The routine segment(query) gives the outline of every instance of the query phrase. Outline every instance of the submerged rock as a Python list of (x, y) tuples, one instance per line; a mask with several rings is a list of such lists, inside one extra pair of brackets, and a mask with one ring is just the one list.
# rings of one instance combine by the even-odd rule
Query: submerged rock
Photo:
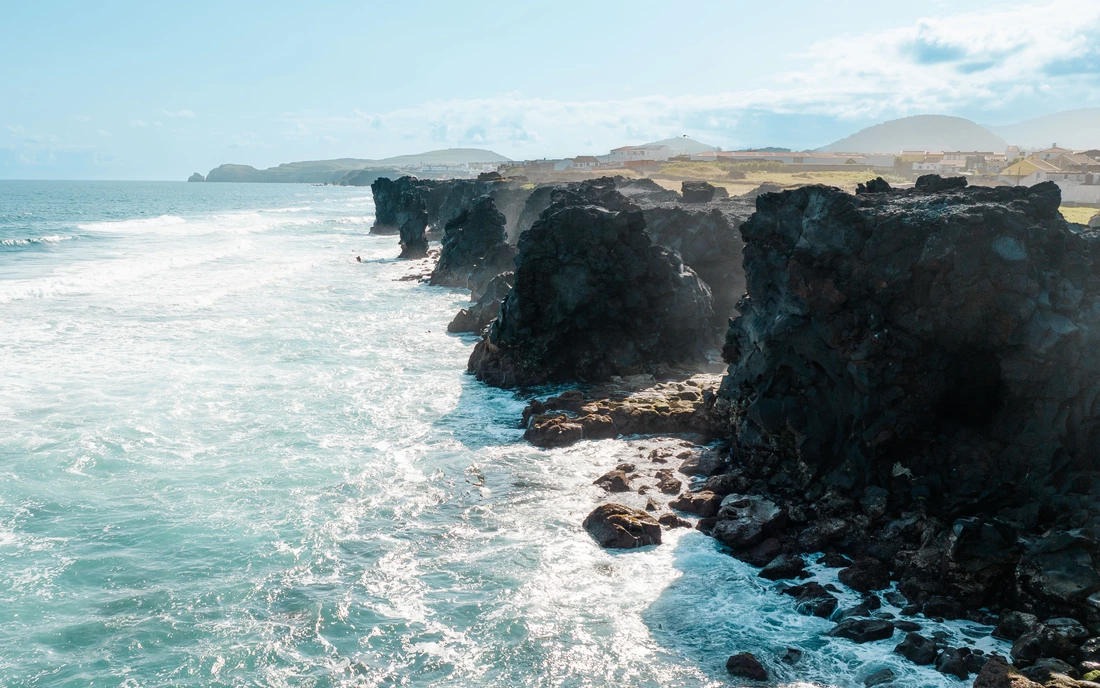
[(865, 643), (890, 638), (894, 632), (894, 627), (891, 622), (879, 619), (848, 618), (842, 621), (828, 632), (828, 636), (845, 638), (857, 643)]
[(727, 671), (732, 675), (756, 681), (766, 681), (768, 678), (768, 672), (752, 653), (744, 652), (730, 656), (727, 660), (726, 665)]
[(648, 513), (618, 504), (604, 504), (593, 510), (583, 523), (583, 527), (602, 547), (609, 548), (628, 549), (661, 544), (661, 525)]
[(646, 233), (644, 217), (633, 205), (616, 212), (596, 205), (575, 205), (585, 200), (564, 200), (548, 209), (535, 225), (521, 236), (516, 261), (515, 284), (498, 317), (471, 356), (468, 368), (481, 380), (498, 387), (516, 387), (571, 380), (600, 381), (611, 377), (649, 371), (657, 366), (703, 360), (712, 337), (712, 301), (709, 289), (676, 253), (654, 245)]

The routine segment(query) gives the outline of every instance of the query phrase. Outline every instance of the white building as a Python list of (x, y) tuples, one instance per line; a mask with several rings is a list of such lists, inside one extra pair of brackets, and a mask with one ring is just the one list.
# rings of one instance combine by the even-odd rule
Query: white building
[(658, 146), (626, 146), (614, 149), (610, 152), (609, 161), (618, 164), (652, 162), (667, 161), (670, 156), (670, 150), (668, 146), (660, 145)]

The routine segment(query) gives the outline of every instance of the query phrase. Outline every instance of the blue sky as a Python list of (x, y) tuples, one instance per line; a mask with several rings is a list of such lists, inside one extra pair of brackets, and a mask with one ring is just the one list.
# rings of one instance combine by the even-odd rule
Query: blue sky
[(957, 115), (997, 125), (1061, 110), (1100, 106), (1100, 4), (1094, 0), (908, 2), (827, 0), (776, 2), (410, 2), (191, 2), (184, 3), (102, 2), (6, 3), (0, 33), (0, 178), (181, 179), (228, 161), (264, 167), (291, 160), (355, 157), (375, 158), (454, 146), (484, 147), (515, 158), (602, 153), (611, 147), (683, 134), (727, 148), (768, 145), (815, 148), (887, 118), (928, 113)]

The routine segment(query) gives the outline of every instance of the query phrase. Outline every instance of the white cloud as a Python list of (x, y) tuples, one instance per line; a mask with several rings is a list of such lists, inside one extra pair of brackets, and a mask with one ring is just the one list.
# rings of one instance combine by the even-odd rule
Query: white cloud
[(91, 121), (91, 118), (85, 115), (71, 114), (69, 117), (70, 120), (75, 122), (86, 123)]
[(99, 136), (104, 137), (111, 137), (110, 133), (103, 129), (99, 129), (97, 132)]
[(146, 122), (140, 119), (133, 119), (129, 121), (129, 127), (145, 127), (150, 126)]
[(185, 109), (173, 111), (165, 109), (167, 110), (162, 110), (162, 114), (169, 117), (182, 118), (190, 118), (192, 119), (196, 117), (195, 113), (191, 110)]
[(1022, 4), (995, 11), (965, 12), (884, 31), (825, 39), (790, 57), (803, 67), (775, 76), (768, 88), (754, 90), (674, 97), (638, 96), (596, 101), (568, 101), (534, 98), (514, 93), (487, 98), (429, 102), (389, 112), (369, 113), (358, 111), (339, 117), (287, 116), (288, 139), (326, 135), (362, 141), (373, 146), (396, 145), (500, 147), (515, 154), (578, 154), (577, 141), (589, 142), (587, 150), (599, 152), (609, 146), (687, 133), (720, 145), (763, 143), (738, 139), (761, 117), (808, 116), (863, 123), (920, 113), (969, 114), (1010, 122), (1040, 113), (1036, 110), (1100, 105), (1100, 47), (1100, 4), (1093, 0), (1054, 0), (1040, 5)]

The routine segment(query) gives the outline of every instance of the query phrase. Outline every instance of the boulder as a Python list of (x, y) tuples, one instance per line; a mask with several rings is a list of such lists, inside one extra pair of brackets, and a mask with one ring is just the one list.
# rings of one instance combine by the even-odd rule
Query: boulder
[(1038, 618), (1033, 614), (1017, 611), (1007, 611), (1001, 615), (991, 636), (1005, 640), (1014, 641), (1037, 626)]
[(905, 657), (912, 662), (919, 665), (928, 665), (934, 662), (938, 653), (938, 649), (934, 641), (914, 632), (909, 632), (903, 641), (895, 647), (895, 652)]
[(476, 200), (471, 206), (462, 210), (457, 216), (446, 223), (438, 262), (431, 276), (430, 285), (469, 288), (474, 285), (483, 284), (500, 274), (511, 270), (516, 250), (506, 242), (506, 218), (497, 208), (491, 196), (485, 195)]
[(1090, 228), (1100, 228), (1100, 213), (1098, 213), (1088, 220), (1087, 226)]
[(669, 507), (681, 511), (697, 515), (704, 518), (716, 516), (721, 506), (723, 496), (717, 495), (712, 492), (702, 491), (704, 492), (687, 492), (669, 502)]
[(201, 173), (196, 172), (189, 177), (187, 181), (190, 182), (206, 182), (205, 178)]
[(800, 613), (823, 618), (829, 618), (838, 606), (838, 600), (816, 581), (786, 588), (781, 592), (796, 598), (796, 608)]
[(947, 648), (935, 659), (935, 669), (941, 673), (951, 675), (963, 680), (967, 679), (969, 674), (969, 666), (968, 661), (972, 651), (967, 648)]
[(749, 548), (782, 529), (787, 523), (787, 512), (771, 501), (761, 497), (734, 494), (724, 498), (712, 532), (713, 536), (734, 550)]
[(872, 558), (864, 558), (856, 561), (850, 566), (839, 571), (838, 576), (839, 580), (850, 588), (859, 592), (867, 592), (886, 589), (890, 586), (889, 570), (882, 562)]
[(729, 657), (726, 663), (726, 669), (731, 675), (756, 681), (766, 681), (768, 678), (768, 672), (752, 653), (742, 652)]
[(1011, 653), (1014, 663), (1018, 666), (1027, 666), (1042, 657), (1051, 657), (1061, 659), (1069, 659), (1078, 647), (1054, 629), (1041, 625), (1021, 636), (1012, 644)]
[(663, 526), (670, 529), (673, 528), (692, 528), (692, 523), (672, 513), (665, 513), (658, 517), (658, 522)]
[(856, 194), (877, 193), (881, 193), (888, 192), (893, 190), (890, 184), (881, 177), (878, 177), (865, 183), (858, 184)]
[(478, 379), (497, 387), (514, 387), (572, 380), (601, 381), (611, 377), (651, 371), (658, 366), (703, 360), (714, 337), (710, 290), (672, 251), (654, 245), (645, 231), (645, 221), (639, 210), (623, 202), (622, 210), (615, 211), (566, 196), (544, 213), (532, 228), (520, 236), (513, 289), (484, 339), (475, 346), (468, 366)]
[(967, 187), (968, 183), (966, 178), (961, 176), (944, 178), (936, 174), (920, 175), (915, 183), (915, 188), (920, 191), (931, 193), (960, 189)]
[(863, 643), (890, 638), (894, 632), (894, 625), (889, 621), (878, 619), (849, 618), (842, 621), (828, 632), (829, 636), (849, 639), (857, 643)]
[(613, 470), (601, 476), (594, 481), (593, 484), (601, 487), (609, 492), (626, 492), (631, 490), (630, 479), (623, 470)]
[(805, 573), (805, 562), (800, 555), (793, 554), (782, 554), (772, 559), (759, 573), (759, 577), (771, 580), (789, 579), (802, 577)]
[(1012, 666), (999, 656), (993, 654), (984, 665), (973, 683), (973, 688), (1041, 688), (1041, 684), (1036, 683), (1020, 673)]
[(718, 198), (723, 198), (728, 197), (728, 193), (724, 187), (716, 187), (704, 181), (683, 181), (682, 186), (681, 195), (684, 203), (708, 203)]
[(651, 516), (645, 512), (618, 504), (605, 504), (594, 509), (584, 521), (582, 526), (603, 548), (628, 549), (652, 545), (659, 545), (661, 541), (661, 525)]

